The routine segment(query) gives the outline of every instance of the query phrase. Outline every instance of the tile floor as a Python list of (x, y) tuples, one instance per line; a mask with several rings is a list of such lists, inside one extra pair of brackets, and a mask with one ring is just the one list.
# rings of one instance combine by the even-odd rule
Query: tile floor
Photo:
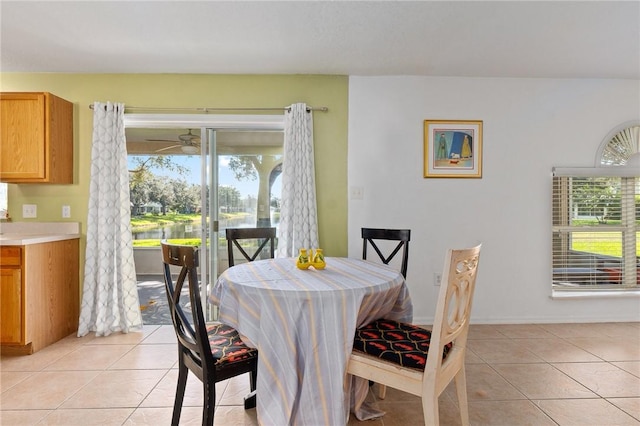
[[(640, 323), (601, 323), (593, 324), (498, 325), (471, 325), (467, 367), (469, 410), (472, 425), (640, 425)], [(33, 355), (19, 357), (3, 356), (0, 361), (0, 425), (169, 425), (177, 375), (175, 341), (171, 326), (145, 326), (141, 333), (121, 334), (103, 338), (71, 336)], [(245, 411), (242, 406), (244, 396), (248, 391), (248, 377), (243, 376), (219, 383), (215, 425), (257, 425), (255, 409)], [(422, 424), (421, 406), (417, 397), (388, 389), (386, 400), (379, 400), (371, 393), (369, 399), (387, 413), (383, 418), (361, 423), (352, 418), (348, 425), (380, 426)], [(181, 424), (200, 424), (202, 391), (196, 378), (190, 377)], [(448, 388), (440, 398), (441, 425), (459, 425), (457, 402), (453, 388)]]

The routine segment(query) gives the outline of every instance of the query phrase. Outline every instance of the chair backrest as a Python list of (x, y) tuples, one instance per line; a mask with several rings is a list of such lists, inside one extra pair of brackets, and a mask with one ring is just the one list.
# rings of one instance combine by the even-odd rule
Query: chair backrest
[[(406, 278), (407, 272), (410, 236), (411, 231), (408, 229), (388, 229), (366, 228), (362, 228), (361, 232), (363, 240), (363, 250), (362, 259), (367, 260), (367, 248), (370, 243), (384, 265), (388, 264), (402, 248), (401, 273)], [(385, 240), (398, 241), (398, 243), (388, 256), (384, 255), (374, 240)]]
[[(198, 248), (193, 246), (174, 245), (162, 240), (161, 244), (163, 259), (165, 286), (168, 300), (168, 305), (181, 352), (193, 361), (196, 365), (200, 365), (206, 375), (207, 371), (214, 371), (215, 362), (210, 347), (201, 302), (197, 272), (198, 262)], [(177, 266), (181, 268), (174, 285), (171, 266)], [(189, 298), (181, 298), (185, 281), (187, 281)], [(191, 309), (185, 309), (188, 301)]]
[[(270, 258), (274, 258), (275, 252), (275, 248), (276, 228), (271, 227), (269, 228), (227, 228), (226, 232), (229, 266), (230, 267), (235, 265), (234, 252), (234, 245), (238, 250), (247, 262), (252, 262), (262, 253)], [(250, 255), (240, 243), (240, 240), (249, 240), (251, 239), (258, 240), (258, 248)], [(269, 243), (269, 253), (266, 252), (267, 243)]]
[[(464, 249), (448, 250), (443, 272), (442, 283), (439, 293), (432, 331), (431, 342), (425, 368), (425, 380), (432, 375), (436, 378), (436, 396), (443, 390), (446, 385), (457, 372), (463, 366), (469, 327), (469, 323), (479, 262), (481, 244), (475, 247)], [(431, 354), (442, 354), (446, 345), (453, 343), (444, 362), (441, 356), (431, 356)]]

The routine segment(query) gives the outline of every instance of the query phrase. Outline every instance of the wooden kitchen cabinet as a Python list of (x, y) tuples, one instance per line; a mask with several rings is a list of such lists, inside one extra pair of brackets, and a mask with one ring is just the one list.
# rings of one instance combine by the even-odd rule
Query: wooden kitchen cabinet
[(77, 331), (79, 314), (79, 238), (66, 240), (18, 246), (0, 246), (0, 302), (0, 345), (3, 353), (24, 354), (31, 354)]
[(18, 344), (21, 342), (22, 318), (22, 288), (21, 281), (22, 277), (21, 264), (21, 257), (22, 249), (19, 247), (3, 247), (0, 253), (0, 342), (5, 343)]
[(73, 183), (73, 103), (46, 92), (2, 92), (0, 96), (0, 181), (10, 183), (49, 183), (62, 184)]

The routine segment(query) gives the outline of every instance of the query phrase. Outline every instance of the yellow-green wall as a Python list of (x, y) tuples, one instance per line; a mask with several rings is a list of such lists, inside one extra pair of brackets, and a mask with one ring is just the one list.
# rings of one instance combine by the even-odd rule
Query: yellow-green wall
[[(347, 133), (348, 111), (348, 77), (316, 75), (205, 75), (183, 74), (71, 74), (49, 73), (2, 73), (0, 77), (0, 92), (47, 91), (74, 103), (74, 183), (70, 185), (9, 184), (9, 212), (14, 221), (72, 221), (81, 223), (83, 236), (82, 247), (85, 243), (93, 117), (89, 105), (96, 101), (124, 102), (126, 106), (151, 107), (219, 107), (223, 108), (242, 107), (282, 107), (298, 102), (304, 102), (312, 106), (327, 106), (329, 112), (314, 112), (314, 132), (319, 231), (320, 244), (328, 256), (347, 256)], [(24, 203), (37, 205), (38, 219), (22, 219), (22, 207)], [(71, 219), (61, 219), (61, 207), (71, 205)]]

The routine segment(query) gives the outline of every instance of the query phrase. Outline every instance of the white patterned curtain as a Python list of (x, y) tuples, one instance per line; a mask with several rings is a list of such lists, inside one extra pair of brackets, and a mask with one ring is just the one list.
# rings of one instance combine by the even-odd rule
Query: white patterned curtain
[(129, 182), (124, 124), (124, 104), (95, 102), (93, 106), (93, 136), (91, 162), (91, 173), (87, 228), (87, 238), (82, 303), (79, 323), (78, 336), (82, 336), (94, 330), (97, 336), (106, 336), (114, 332), (126, 332), (142, 329), (142, 320), (138, 296), (130, 226), (130, 211)]
[(297, 255), (300, 248), (318, 248), (317, 216), (313, 136), (313, 125), (312, 112), (307, 109), (307, 105), (303, 103), (298, 103), (289, 107), (285, 115), (283, 168), (282, 173), (281, 215), (278, 233), (278, 257), (291, 257)]

